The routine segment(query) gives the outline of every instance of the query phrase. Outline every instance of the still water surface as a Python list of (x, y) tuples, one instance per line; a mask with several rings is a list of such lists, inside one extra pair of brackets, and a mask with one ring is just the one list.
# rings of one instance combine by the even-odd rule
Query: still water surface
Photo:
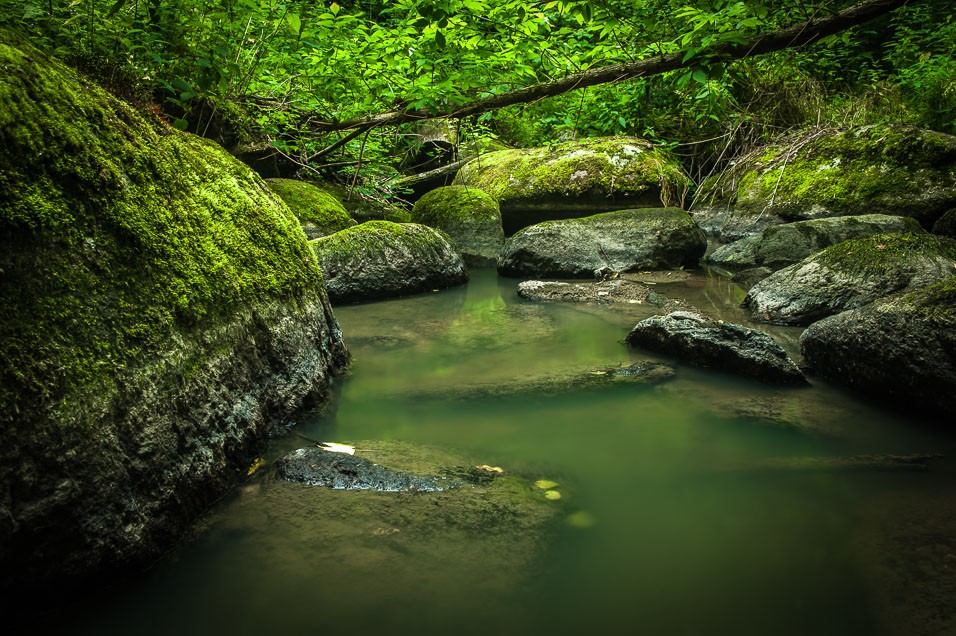
[[(503, 468), (505, 472), (558, 481), (564, 495), (550, 522), (482, 533), (428, 511), (428, 495), (326, 492), (276, 481), (266, 466), (222, 501), (201, 523), (195, 538), (141, 581), (71, 616), (65, 634), (235, 634), (469, 634), (828, 635), (943, 633), (953, 612), (937, 577), (949, 558), (956, 569), (956, 540), (946, 538), (954, 523), (953, 440), (921, 419), (889, 414), (817, 381), (808, 389), (781, 389), (676, 364), (676, 378), (661, 385), (547, 396), (489, 397), (487, 389), (547, 376), (658, 358), (621, 344), (630, 326), (652, 312), (642, 305), (615, 308), (529, 303), (515, 296), (515, 281), (478, 270), (468, 286), (418, 297), (335, 309), (355, 359), (334, 416), (304, 418), (295, 429), (312, 438), (368, 445), (392, 441)], [(928, 452), (945, 454), (931, 472), (848, 472), (779, 468), (793, 458)], [(655, 288), (729, 320), (746, 321), (737, 308), (741, 291), (724, 281), (699, 277)], [(275, 443), (267, 461), (308, 442), (292, 435)], [(795, 354), (800, 330), (778, 329), (772, 334)]]

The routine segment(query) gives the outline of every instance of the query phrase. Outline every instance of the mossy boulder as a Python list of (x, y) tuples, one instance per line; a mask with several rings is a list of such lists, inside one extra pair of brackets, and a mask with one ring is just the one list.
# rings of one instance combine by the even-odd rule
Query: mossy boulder
[(914, 233), (882, 234), (846, 241), (830, 247), (798, 263), (778, 271), (756, 284), (747, 295), (743, 304), (750, 309), (755, 320), (787, 325), (806, 325), (830, 315), (860, 307), (897, 292), (914, 290), (948, 278), (956, 272), (956, 241), (922, 232)]
[(928, 411), (947, 415), (946, 423), (951, 425), (956, 412), (956, 276), (912, 292), (895, 295), (868, 306), (846, 312), (818, 321), (806, 329), (801, 338), (801, 351), (815, 373), (870, 396), (891, 403), (908, 411)]
[(614, 272), (636, 271), (650, 269), (674, 269), (685, 266), (696, 266), (706, 250), (706, 237), (688, 214), (677, 208), (641, 208), (602, 213), (582, 218), (548, 221), (528, 227), (506, 240), (497, 263), (499, 274), (509, 276), (527, 276), (561, 278), (593, 278), (597, 270), (609, 269)]
[(449, 186), (435, 189), (422, 196), (416, 203), (411, 212), (412, 221), (442, 230), (447, 234), (467, 265), (478, 267), (494, 266), (504, 238), (500, 211), (497, 203), (482, 190), (465, 186)]
[(679, 206), (690, 182), (677, 161), (665, 150), (640, 138), (614, 137), (586, 139), (536, 148), (504, 150), (483, 155), (465, 165), (459, 172), (454, 183), (482, 189), (499, 203), (506, 236), (524, 227), (546, 220), (578, 217), (591, 213), (637, 207)]
[(343, 205), (352, 219), (360, 223), (373, 220), (384, 220), (399, 223), (411, 222), (411, 216), (406, 203), (398, 197), (386, 199), (374, 197), (348, 186), (329, 182), (324, 182), (322, 188), (336, 197)]
[(269, 186), (286, 204), (299, 221), (308, 238), (313, 239), (328, 235), (356, 224), (336, 197), (315, 184), (295, 179), (273, 178), (266, 180)]
[(946, 211), (956, 206), (956, 137), (905, 125), (873, 125), (842, 131), (818, 131), (800, 134), (754, 152), (725, 173), (704, 183), (698, 191), (698, 221), (709, 232), (731, 241), (759, 231), (767, 224), (826, 217), (865, 214), (887, 214), (913, 217), (927, 230)]
[(257, 175), (214, 143), (183, 133), (120, 102), (10, 34), (0, 30), (0, 334), (0, 594), (11, 609), (30, 586), (64, 586), (148, 563), (168, 549), (191, 521), (245, 471), (250, 458), (264, 445), (271, 422), (284, 419), (305, 404), (325, 401), (333, 378), (347, 363), (347, 352), (323, 289), (321, 272), (296, 219)]
[(768, 273), (793, 264), (831, 245), (854, 238), (881, 233), (904, 232), (921, 232), (921, 227), (913, 218), (884, 215), (861, 215), (859, 216), (818, 219), (789, 223), (770, 227), (758, 234), (719, 247), (705, 259), (707, 263), (735, 272), (758, 268), (767, 268)]
[(460, 285), (468, 281), (467, 270), (461, 257), (443, 233), (427, 226), (413, 223), (398, 224), (386, 221), (370, 221), (310, 242), (324, 272), (329, 296), (333, 303), (348, 303), (402, 296)]

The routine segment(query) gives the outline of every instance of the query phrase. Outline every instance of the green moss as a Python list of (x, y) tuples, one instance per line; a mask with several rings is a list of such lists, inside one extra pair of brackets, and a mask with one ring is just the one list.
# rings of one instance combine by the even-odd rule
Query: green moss
[(144, 116), (2, 31), (0, 35), (0, 146), (0, 322), (0, 406), (5, 426), (51, 410), (58, 420), (84, 426), (96, 425), (82, 406), (91, 400), (107, 399), (136, 368), (153, 364), (187, 334), (197, 334), (252, 303), (278, 298), (294, 302), (305, 295), (322, 293), (321, 274), (296, 220), (251, 171), (215, 145)]
[(300, 222), (315, 226), (314, 234), (320, 236), (328, 235), (356, 224), (342, 204), (331, 194), (313, 184), (301, 180), (273, 178), (267, 180), (269, 187), (283, 200)]
[(468, 219), (500, 221), (500, 215), (498, 204), (485, 192), (476, 188), (465, 186), (449, 186), (435, 189), (428, 192), (417, 201), (412, 211), (412, 219), (417, 222), (436, 227), (441, 227), (444, 223), (461, 219)]
[(665, 203), (673, 202), (677, 194), (684, 191), (691, 183), (678, 164), (661, 149), (642, 139), (617, 137), (611, 138), (587, 139), (538, 148), (499, 151), (485, 155), (468, 164), (460, 171), (455, 183), (459, 185), (469, 185), (482, 189), (499, 202), (555, 196), (579, 196), (587, 194), (616, 194), (622, 196), (632, 196), (652, 191), (660, 191)]
[(797, 138), (767, 149), (757, 158), (749, 160), (736, 182), (736, 202), (740, 210), (761, 213), (770, 208), (778, 214), (800, 213), (813, 208), (822, 208), (833, 214), (891, 211), (932, 219), (956, 199), (956, 138), (907, 126), (871, 126), (808, 140)]
[(845, 272), (867, 275), (875, 275), (889, 269), (900, 268), (917, 258), (940, 256), (956, 261), (956, 241), (938, 237), (924, 232), (909, 233), (878, 234), (850, 240), (828, 247), (813, 257), (814, 261), (833, 269)]
[(421, 227), (413, 224), (401, 224), (388, 221), (369, 221), (310, 242), (314, 250), (336, 260), (345, 260), (360, 254), (381, 254), (399, 243), (414, 247), (430, 248), (436, 243), (436, 236), (429, 230), (423, 232)]
[(956, 276), (948, 279), (913, 292), (907, 295), (905, 301), (917, 308), (922, 314), (939, 320), (943, 320), (956, 328)]

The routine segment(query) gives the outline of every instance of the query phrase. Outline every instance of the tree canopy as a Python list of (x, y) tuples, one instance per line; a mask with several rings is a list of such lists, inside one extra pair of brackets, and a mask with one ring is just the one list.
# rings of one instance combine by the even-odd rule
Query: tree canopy
[(956, 133), (956, 26), (949, 1), (864, 0), (858, 3), (769, 0), (710, 0), (693, 4), (675, 0), (344, 0), (340, 2), (299, 0), (0, 0), (3, 20), (116, 89), (141, 98), (179, 127), (207, 134), (223, 117), (254, 131), (306, 167), (356, 171), (359, 154), (380, 159), (362, 164), (366, 171), (388, 165), (416, 139), (409, 127), (369, 132), (375, 125), (404, 123), (432, 116), (467, 116), (459, 136), (495, 137), (519, 145), (581, 135), (636, 134), (667, 144), (691, 144), (689, 155), (715, 154), (725, 140), (738, 144), (816, 121), (851, 123), (898, 120)]

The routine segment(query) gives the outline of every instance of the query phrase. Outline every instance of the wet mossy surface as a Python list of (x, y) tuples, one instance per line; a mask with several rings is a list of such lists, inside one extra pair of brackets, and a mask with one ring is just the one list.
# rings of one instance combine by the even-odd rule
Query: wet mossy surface
[(416, 203), (412, 211), (412, 220), (441, 230), (448, 235), (469, 266), (494, 266), (503, 238), (501, 215), (498, 204), (482, 190), (466, 186), (449, 186), (435, 189), (422, 196)]
[(269, 186), (285, 203), (302, 224), (307, 236), (311, 239), (331, 234), (356, 224), (344, 207), (335, 196), (314, 184), (299, 180), (291, 179), (274, 178), (266, 180)]
[(850, 240), (828, 247), (813, 257), (814, 261), (826, 267), (849, 274), (862, 275), (877, 275), (888, 270), (906, 267), (908, 263), (923, 257), (930, 258), (940, 256), (956, 261), (956, 240), (938, 237), (928, 233), (917, 233), (886, 233)]
[(735, 213), (742, 215), (779, 215), (787, 220), (871, 213), (899, 214), (913, 217), (929, 228), (938, 217), (956, 203), (956, 137), (904, 125), (862, 127), (849, 130), (797, 135), (748, 158), (728, 176), (705, 182), (699, 190), (705, 196), (716, 195), (716, 201), (733, 206)]
[(346, 365), (348, 356), (324, 292), (321, 272), (295, 217), (252, 171), (215, 144), (174, 129), (161, 120), (116, 99), (6, 31), (0, 32), (0, 341), (0, 591), (20, 589), (20, 583), (63, 588), (105, 572), (114, 575), (153, 559), (170, 546), (193, 518), (235, 478), (235, 470), (265, 439), (271, 417), (283, 417), (310, 400), (324, 400), (333, 376)]

